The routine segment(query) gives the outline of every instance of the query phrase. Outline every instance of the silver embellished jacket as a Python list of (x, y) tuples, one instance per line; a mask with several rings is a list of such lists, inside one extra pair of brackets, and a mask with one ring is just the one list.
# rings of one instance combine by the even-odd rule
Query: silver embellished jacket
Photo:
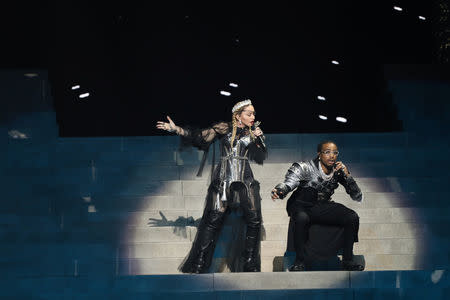
[(238, 128), (236, 134), (233, 145), (231, 145), (232, 132), (230, 123), (218, 123), (209, 128), (200, 130), (190, 129), (185, 129), (184, 143), (206, 151), (215, 140), (219, 140), (220, 144), (220, 160), (212, 175), (211, 186), (215, 193), (214, 197), (215, 207), (221, 206), (228, 200), (230, 193), (230, 186), (235, 183), (241, 183), (245, 188), (248, 196), (253, 205), (255, 200), (251, 190), (251, 186), (254, 181), (253, 174), (248, 160), (252, 160), (261, 165), (267, 154), (265, 146), (261, 140), (252, 138), (248, 130)]
[(287, 194), (297, 188), (312, 188), (317, 190), (318, 197), (317, 201), (330, 201), (335, 189), (338, 188), (339, 183), (343, 185), (346, 191), (353, 200), (360, 202), (364, 199), (362, 193), (352, 176), (347, 176), (340, 172), (334, 174), (327, 179), (322, 172), (320, 172), (318, 163), (312, 160), (305, 162), (297, 162), (292, 165), (285, 176), (284, 182), (278, 184), (275, 188), (279, 194), (280, 198), (284, 198)]

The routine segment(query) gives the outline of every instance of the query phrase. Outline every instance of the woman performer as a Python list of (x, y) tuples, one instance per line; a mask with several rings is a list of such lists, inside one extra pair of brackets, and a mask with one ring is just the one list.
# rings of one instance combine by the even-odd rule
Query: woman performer
[(232, 110), (232, 123), (220, 122), (209, 128), (198, 130), (178, 127), (167, 115), (168, 122), (157, 122), (157, 128), (175, 133), (182, 137), (184, 144), (192, 145), (206, 151), (215, 140), (220, 140), (221, 160), (212, 175), (212, 180), (208, 190), (203, 216), (190, 252), (180, 268), (183, 273), (205, 273), (209, 269), (218, 236), (223, 224), (225, 215), (228, 209), (238, 203), (242, 209), (247, 226), (245, 243), (242, 255), (244, 272), (260, 272), (259, 252), (261, 221), (260, 197), (259, 192), (259, 183), (255, 180), (249, 163), (249, 159), (261, 165), (266, 156), (266, 151), (263, 134), (257, 123), (255, 125), (255, 110), (250, 100), (245, 100), (235, 104)]

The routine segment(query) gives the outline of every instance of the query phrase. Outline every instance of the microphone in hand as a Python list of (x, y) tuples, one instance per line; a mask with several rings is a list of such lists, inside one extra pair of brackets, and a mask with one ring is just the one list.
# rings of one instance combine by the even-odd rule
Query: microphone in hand
[[(338, 169), (340, 170), (335, 171), (334, 176), (339, 177), (345, 177), (345, 174), (343, 168)], [(336, 169), (337, 165), (337, 163), (334, 163), (333, 165), (333, 169)]]
[[(261, 145), (265, 150), (266, 146), (264, 142), (264, 136), (262, 135), (256, 137), (256, 140), (260, 146)], [(253, 131), (260, 126), (261, 122), (260, 121), (256, 121), (254, 124), (254, 125), (251, 126), (251, 130)]]

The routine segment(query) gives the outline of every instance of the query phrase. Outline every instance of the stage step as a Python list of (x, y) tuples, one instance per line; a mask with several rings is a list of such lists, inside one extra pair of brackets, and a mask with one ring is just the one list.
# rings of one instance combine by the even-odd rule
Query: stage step
[[(104, 212), (87, 213), (86, 219), (83, 222), (78, 215), (73, 215), (74, 221), (70, 220), (71, 216), (66, 216), (66, 224), (70, 225), (70, 222), (82, 222), (86, 224), (118, 224), (143, 227), (146, 226), (152, 227), (171, 226), (191, 226), (195, 225), (199, 222), (203, 212), (202, 210), (168, 210), (150, 211), (124, 212)], [(353, 207), (360, 217), (360, 223), (402, 223), (433, 222), (450, 222), (450, 206), (440, 207), (394, 207), (366, 208), (360, 204), (356, 203)], [(274, 224), (286, 224), (290, 221), (283, 203), (283, 207), (273, 208), (263, 207), (262, 214), (263, 221), (265, 225)], [(21, 218), (17, 216), (4, 214), (0, 214), (4, 219), (0, 224), (13, 223), (17, 224)], [(28, 216), (28, 222), (36, 221), (45, 222), (49, 222), (45, 216)]]
[[(409, 255), (404, 254), (400, 255), (388, 254), (364, 254), (366, 271), (383, 270), (405, 270), (436, 269), (442, 269), (449, 265), (448, 258), (444, 257), (445, 259), (433, 257), (425, 261), (421, 259), (421, 255)], [(119, 261), (119, 275), (138, 275), (161, 274), (179, 274), (178, 268), (184, 258), (141, 258), (137, 259), (128, 259)], [(261, 258), (261, 272), (265, 273), (276, 272), (282, 273), (285, 271), (283, 267), (283, 256), (267, 257), (265, 256)], [(213, 272), (229, 272), (220, 258), (216, 258), (213, 262), (212, 268)], [(445, 257), (445, 252), (440, 254)], [(340, 268), (338, 264), (335, 268)], [(236, 275), (241, 273), (232, 273)]]
[[(167, 213), (172, 210), (177, 211), (197, 211), (203, 209), (204, 201), (204, 196), (181, 196), (181, 182), (165, 189), (165, 191), (172, 190), (172, 195), (134, 195), (102, 194), (80, 193), (78, 185), (76, 191), (69, 191), (48, 186), (35, 193), (40, 195), (34, 195), (30, 192), (21, 195), (21, 191), (13, 192), (9, 190), (3, 192), (4, 199), (14, 199), (14, 201), (6, 201), (0, 208), (0, 214), (7, 214), (28, 216), (37, 215), (47, 216), (65, 209), (67, 215), (87, 213), (89, 209), (99, 213), (145, 212), (162, 211)], [(364, 192), (364, 201), (360, 203), (353, 201), (341, 188), (331, 197), (334, 201), (339, 202), (355, 210), (367, 208), (387, 208), (391, 207), (404, 208), (410, 207), (423, 208), (448, 207), (447, 191), (413, 192)], [(271, 201), (270, 194), (262, 195), (262, 210), (279, 209), (284, 210), (286, 206), (286, 200)], [(95, 218), (96, 213), (89, 213)], [(174, 195), (177, 189), (178, 186), (178, 195)]]
[[(189, 180), (206, 182), (210, 179), (211, 165), (205, 165), (202, 177), (197, 177), (199, 162), (194, 165), (186, 165), (182, 166), (172, 165), (160, 166), (150, 163), (143, 163), (132, 161), (126, 161), (121, 164), (112, 162), (105, 165), (100, 165), (93, 160), (71, 167), (60, 165), (47, 167), (43, 166), (23, 166), (14, 163), (9, 167), (2, 165), (0, 172), (8, 175), (5, 179), (10, 178), (12, 183), (21, 177), (33, 179), (35, 184), (44, 183), (49, 179), (58, 185), (80, 180), (86, 180), (91, 183), (126, 183), (152, 181)], [(446, 158), (433, 160), (424, 158), (413, 162), (409, 159), (405, 161), (398, 160), (394, 162), (385, 159), (380, 162), (369, 161), (363, 162), (352, 162), (344, 159), (342, 160), (355, 178), (415, 178), (427, 178), (437, 176), (430, 171), (437, 171), (436, 166), (445, 167), (450, 167), (450, 159)], [(282, 180), (292, 164), (301, 160), (300, 158), (293, 160), (287, 160), (277, 163), (266, 163), (264, 165), (250, 164), (255, 178), (259, 181), (270, 180)], [(421, 172), (425, 169), (429, 169), (429, 172)], [(449, 177), (445, 174), (439, 175), (443, 177)]]
[[(21, 244), (22, 247), (18, 248), (16, 243), (3, 243), (0, 253), (0, 262), (27, 260), (37, 260), (43, 256), (51, 256), (56, 258), (61, 253), (67, 253), (68, 257), (79, 258), (85, 255), (89, 255), (92, 259), (105, 258), (133, 259), (162, 258), (183, 258), (188, 252), (192, 243), (190, 240), (181, 240), (179, 241), (165, 241), (143, 242), (124, 243), (116, 246), (113, 246), (108, 243), (77, 243), (73, 242), (61, 243), (49, 243), (29, 242)], [(423, 244), (424, 240), (413, 238), (381, 238), (379, 239), (361, 239), (355, 245), (355, 253), (369, 255), (379, 254), (384, 255), (400, 255), (404, 254), (409, 255), (421, 254), (424, 250)], [(261, 243), (261, 256), (266, 257), (284, 256), (287, 245), (286, 240), (263, 240)], [(439, 254), (445, 254), (445, 249), (450, 246), (450, 241), (445, 238), (435, 240), (427, 245), (427, 251), (434, 255)], [(225, 241), (220, 239), (218, 249)]]
[[(84, 212), (76, 211), (71, 214), (66, 214), (63, 220), (64, 224), (59, 223), (61, 220), (49, 218), (49, 214), (23, 216), (15, 214), (10, 214), (6, 213), (0, 214), (0, 224), (10, 226), (20, 226), (24, 224), (37, 224), (51, 228), (59, 227), (62, 225), (66, 227), (83, 225), (87, 226), (96, 224), (123, 225), (143, 227), (182, 226), (196, 226), (200, 220), (203, 210), (187, 210), (175, 209), (153, 210), (145, 210), (129, 212), (123, 211), (102, 212), (99, 207), (99, 211), (94, 212), (82, 211)], [(371, 208), (357, 202), (353, 206), (345, 203), (345, 205), (354, 209), (358, 214), (360, 218), (360, 223), (397, 223), (438, 222), (446, 222), (450, 221), (450, 205), (439, 207), (436, 203), (434, 207), (379, 207)], [(285, 203), (279, 206), (271, 206), (263, 207), (262, 214), (264, 225), (275, 224), (286, 224), (289, 220), (285, 207)], [(236, 216), (243, 216), (241, 212)]]
[[(183, 241), (192, 241), (198, 228), (191, 226), (171, 226), (153, 227), (127, 226), (108, 224), (99, 224), (90, 226), (83, 225), (76, 226), (66, 229), (62, 229), (55, 227), (42, 227), (36, 226), (32, 228), (14, 227), (2, 228), (0, 232), (0, 241), (5, 243), (26, 242), (31, 242), (40, 241), (49, 243), (66, 241), (69, 242), (85, 242), (89, 243), (102, 242), (117, 240), (121, 243), (137, 243)], [(434, 223), (364, 223), (360, 224), (359, 236), (363, 239), (419, 238), (432, 238), (447, 237), (446, 229), (450, 224), (449, 222), (436, 222)], [(283, 224), (263, 224), (264, 235), (263, 239), (269, 241), (282, 241), (286, 240), (288, 231), (287, 223)], [(227, 236), (231, 236), (231, 225), (225, 225), (222, 230), (222, 235)]]
[[(4, 196), (21, 198), (28, 197), (42, 197), (54, 194), (56, 196), (64, 196), (60, 193), (66, 191), (66, 197), (79, 197), (88, 196), (94, 198), (108, 197), (112, 198), (120, 196), (131, 197), (168, 196), (174, 197), (187, 196), (195, 196), (204, 199), (208, 187), (208, 183), (207, 179), (197, 180), (161, 180), (137, 178), (131, 177), (127, 178), (111, 176), (108, 180), (103, 181), (99, 180), (92, 182), (90, 178), (86, 176), (78, 179), (67, 177), (63, 183), (54, 182), (56, 184), (49, 186), (48, 183), (50, 179), (44, 176), (41, 178), (24, 176), (23, 178), (10, 176), (2, 183), (5, 187)], [(450, 177), (355, 177), (358, 184), (364, 193), (387, 193), (396, 192), (423, 193), (430, 192), (430, 186), (433, 186), (432, 193), (441, 192), (446, 192), (446, 187)], [(283, 180), (283, 176), (278, 178), (264, 179), (259, 180), (261, 189), (260, 193), (263, 199), (270, 199), (270, 192), (274, 186)], [(20, 180), (29, 181), (33, 181), (33, 185), (29, 187), (24, 188)], [(345, 193), (343, 188), (341, 187), (337, 190), (336, 194)]]
[[(94, 195), (89, 197), (90, 204), (94, 205), (99, 213), (109, 213), (153, 211), (160, 211), (167, 212), (172, 210), (181, 211), (179, 210), (195, 211), (202, 210), (204, 205), (205, 198), (202, 196), (143, 196)], [(353, 201), (346, 193), (339, 189), (332, 197), (334, 201), (339, 202), (353, 209), (367, 208), (412, 207), (446, 207), (448, 203), (446, 191), (438, 192), (421, 193), (415, 192), (364, 192), (364, 201), (361, 203)], [(286, 199), (282, 200), (272, 201), (269, 194), (262, 195), (262, 210), (273, 209), (278, 209), (285, 210), (286, 206)], [(83, 202), (82, 196), (79, 196), (73, 200)], [(26, 204), (33, 205), (31, 202)]]
[[(113, 246), (104, 242), (89, 243), (75, 242), (60, 243), (28, 242), (21, 244), (24, 247), (18, 248), (16, 243), (3, 243), (0, 253), (0, 261), (6, 262), (10, 259), (19, 260), (22, 258), (26, 260), (39, 258), (39, 256), (52, 254), (54, 256), (58, 253), (64, 252), (75, 258), (87, 253), (95, 257), (99, 257), (103, 256), (112, 258), (117, 256), (120, 258), (183, 258), (188, 252), (192, 241), (188, 239), (181, 240), (161, 241), (124, 243), (117, 246)], [(355, 252), (359, 254), (393, 254), (397, 255), (406, 254), (421, 254), (424, 250), (423, 244), (424, 240), (416, 238), (389, 238), (367, 239), (361, 238), (359, 242), (355, 244)], [(284, 255), (287, 245), (285, 240), (263, 240), (261, 243), (261, 256), (280, 256)], [(450, 244), (449, 240), (445, 238), (437, 239), (427, 245), (426, 250), (434, 254), (442, 252)], [(218, 244), (226, 243), (226, 239), (220, 239)], [(28, 253), (27, 250), (33, 250)]]
[[(40, 252), (40, 256), (33, 259), (19, 259), (0, 262), (0, 264), (5, 272), (0, 278), (13, 278), (39, 276), (92, 276), (99, 275), (103, 276), (120, 275), (178, 274), (179, 274), (178, 268), (185, 257), (176, 257), (134, 258), (116, 258), (108, 256), (95, 256), (91, 257), (88, 252), (82, 252), (83, 256), (72, 256), (68, 253), (58, 253), (46, 255)], [(449, 264), (448, 258), (445, 257), (445, 253), (439, 253), (424, 260), (423, 255), (417, 254), (364, 254), (366, 271), (381, 270), (420, 270), (445, 269)], [(273, 272), (284, 273), (284, 256), (261, 256), (261, 273), (269, 273)], [(214, 258), (212, 268), (213, 272), (229, 272), (222, 258)], [(338, 260), (335, 266), (332, 266), (330, 270), (339, 270), (340, 266)]]
[(72, 277), (34, 277), (9, 279), (5, 278), (0, 278), (0, 285), (8, 288), (3, 290), (2, 294), (5, 299), (29, 299), (38, 294), (44, 299), (121, 299), (172, 299), (176, 298), (193, 299), (292, 299), (300, 297), (319, 299), (347, 299), (351, 300), (380, 299), (447, 299), (450, 283), (448, 270), (431, 270), (429, 271), (388, 271), (354, 272), (335, 271), (323, 272), (275, 273), (218, 273), (195, 275), (157, 275), (135, 276), (99, 277), (86, 276)]

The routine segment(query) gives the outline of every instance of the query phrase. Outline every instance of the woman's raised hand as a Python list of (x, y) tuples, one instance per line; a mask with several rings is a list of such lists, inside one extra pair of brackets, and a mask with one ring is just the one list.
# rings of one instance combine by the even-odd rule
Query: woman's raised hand
[(167, 116), (168, 122), (157, 121), (156, 127), (159, 129), (164, 130), (170, 132), (175, 132), (177, 131), (177, 127), (173, 121), (169, 116)]

